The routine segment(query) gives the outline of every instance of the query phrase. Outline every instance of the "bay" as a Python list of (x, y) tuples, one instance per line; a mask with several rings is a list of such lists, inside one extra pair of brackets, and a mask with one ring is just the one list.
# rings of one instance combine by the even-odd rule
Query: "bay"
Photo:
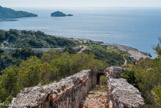
[[(154, 58), (156, 55), (152, 48), (159, 42), (158, 39), (161, 35), (161, 8), (123, 8), (119, 7), (121, 8), (87, 8), (83, 9), (79, 8), (62, 9), (64, 8), (54, 9), (23, 9), (26, 11), (32, 12), (38, 14), (39, 16), (40, 17), (27, 18), (23, 18), (15, 19), (19, 21), (0, 21), (0, 29), (9, 30), (9, 29), (30, 30), (39, 30), (44, 32), (48, 34), (65, 37), (71, 38), (83, 38), (95, 40), (99, 41), (103, 41), (105, 43), (116, 44), (120, 44), (130, 46), (138, 49), (145, 52), (151, 53), (151, 54)], [(67, 14), (72, 14), (75, 16), (71, 17), (50, 17), (50, 13), (51, 13), (58, 10), (61, 11)]]

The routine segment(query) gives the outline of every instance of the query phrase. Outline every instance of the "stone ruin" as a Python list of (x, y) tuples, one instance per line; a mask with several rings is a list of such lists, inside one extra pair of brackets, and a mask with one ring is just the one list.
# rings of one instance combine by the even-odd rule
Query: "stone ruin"
[(109, 108), (139, 108), (143, 106), (144, 105), (144, 101), (142, 97), (141, 98), (141, 94), (137, 88), (136, 88), (132, 85), (128, 83), (126, 79), (121, 78), (121, 73), (125, 70), (127, 69), (123, 69), (120, 67), (110, 67), (110, 68), (105, 69), (107, 82), (108, 94)]
[[(40, 85), (34, 86), (36, 87), (25, 88), (18, 94), (16, 98), (13, 99), (11, 104), (9, 108), (80, 108), (80, 105), (82, 101), (85, 97), (91, 88), (97, 84), (97, 78), (96, 74), (92, 74), (92, 70), (83, 70), (71, 76), (67, 77), (63, 79), (58, 82), (55, 82), (44, 86)], [(121, 78), (121, 73), (127, 69), (123, 69), (120, 67), (109, 67), (103, 72), (106, 76), (107, 82), (107, 90), (108, 88), (107, 94), (107, 98), (109, 102), (109, 108), (139, 108), (144, 105), (144, 101), (139, 90), (132, 85), (127, 82), (126, 80)]]
[(10, 107), (11, 108), (79, 108), (79, 106), (81, 102), (90, 89), (95, 85), (96, 85), (96, 77), (92, 75), (92, 74), (91, 70), (84, 70), (79, 72), (74, 75), (67, 77), (58, 82), (50, 83), (52, 84), (42, 86), (40, 85), (33, 87), (28, 88), (24, 88), (17, 96), (17, 97), (13, 99), (11, 104)]

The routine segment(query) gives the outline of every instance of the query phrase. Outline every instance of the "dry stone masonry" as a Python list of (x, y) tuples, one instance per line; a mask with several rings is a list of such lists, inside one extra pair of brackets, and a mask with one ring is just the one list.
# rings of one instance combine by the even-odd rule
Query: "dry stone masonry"
[[(18, 94), (16, 98), (13, 99), (10, 108), (80, 108), (80, 105), (82, 101), (85, 97), (91, 88), (96, 85), (97, 81), (97, 74), (92, 74), (92, 70), (83, 70), (73, 75), (61, 80), (62, 81), (52, 83), (48, 85), (44, 85), (44, 86), (40, 85), (34, 86), (36, 87), (25, 88)], [(121, 78), (121, 74), (126, 70), (120, 67), (109, 67), (103, 72), (106, 76), (107, 82), (107, 99), (109, 103), (109, 108), (139, 108), (144, 105), (144, 101), (138, 89), (137, 89), (126, 81), (126, 80)]]
[(127, 82), (128, 81), (122, 78), (119, 77), (121, 77), (121, 73), (125, 70), (119, 67), (110, 67), (110, 68), (105, 69), (107, 82), (108, 94), (109, 108), (139, 108), (144, 105), (144, 101), (142, 97), (141, 98), (141, 94), (137, 88), (136, 88), (132, 85)]
[(90, 89), (95, 85), (96, 85), (96, 76), (93, 76), (91, 70), (84, 70), (76, 74), (61, 80), (60, 82), (55, 82), (48, 85), (43, 86), (39, 85), (34, 87), (28, 88), (26, 88), (19, 93), (16, 98), (13, 99), (10, 108), (79, 108), (79, 106), (81, 102)]

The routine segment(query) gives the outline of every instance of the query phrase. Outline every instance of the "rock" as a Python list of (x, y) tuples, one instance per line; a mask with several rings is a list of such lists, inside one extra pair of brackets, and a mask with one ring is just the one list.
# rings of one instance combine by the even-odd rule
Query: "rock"
[(116, 78), (121, 78), (121, 75), (124, 69), (120, 67), (114, 66), (110, 67), (105, 69), (105, 73), (108, 73), (111, 77)]
[(51, 16), (54, 17), (61, 17), (70, 16), (74, 16), (71, 14), (66, 14), (62, 12), (58, 11), (51, 13)]
[[(53, 107), (60, 108), (79, 108), (80, 106), (81, 101), (82, 101), (89, 91), (96, 83), (97, 76), (94, 75), (96, 74), (92, 74), (91, 70), (83, 70), (71, 76), (67, 77), (63, 79), (58, 82), (56, 82), (46, 85), (43, 86), (39, 84), (38, 86), (28, 88), (24, 88), (16, 97), (17, 98), (13, 98), (10, 108), (23, 108), (27, 107), (34, 108), (40, 108), (38, 107), (45, 108)], [(121, 78), (121, 73), (126, 70), (120, 67), (113, 66), (106, 69), (104, 72), (106, 72), (107, 88), (107, 98), (105, 93), (99, 92), (96, 95), (95, 92), (90, 92), (87, 98), (87, 102), (92, 99), (96, 101), (91, 101), (92, 105), (93, 104), (92, 108), (94, 108), (97, 102), (104, 104), (108, 99), (109, 107), (110, 108), (139, 108), (144, 105), (144, 101), (139, 90), (132, 85), (127, 82), (127, 80)], [(105, 108), (103, 107), (96, 107), (99, 108)], [(86, 103), (85, 106), (83, 107), (86, 107)]]
[(112, 108), (139, 108), (144, 105), (144, 101), (139, 90), (132, 85), (128, 83), (126, 79), (121, 78), (121, 74), (125, 69), (120, 68), (122, 67), (110, 67), (105, 70), (106, 74), (107, 84), (108, 91), (108, 95), (109, 107)]
[(133, 60), (138, 60), (142, 58), (144, 59), (149, 58), (151, 58), (149, 54), (145, 53), (142, 52), (134, 48), (128, 46), (122, 45), (115, 45), (117, 48), (130, 54), (132, 56), (130, 58)]
[(142, 97), (141, 98), (141, 94), (138, 89), (137, 89), (126, 81), (126, 80), (121, 78), (119, 79), (110, 78), (110, 86), (111, 94), (110, 96), (113, 103), (118, 104), (118, 103), (127, 108), (139, 108), (144, 105), (144, 101)]
[[(83, 70), (73, 75), (63, 79), (58, 82), (56, 82), (46, 85), (43, 86), (40, 84), (34, 87), (26, 88), (21, 91), (12, 101), (10, 108), (23, 108), (27, 107), (34, 108), (32, 107), (37, 108), (39, 107), (46, 108), (46, 106), (61, 108), (79, 108), (80, 103), (83, 99), (87, 93), (96, 83), (96, 77), (93, 79), (91, 71), (92, 70)], [(51, 106), (50, 102), (54, 104)], [(92, 78), (90, 78), (91, 76)]]
[(67, 16), (74, 16), (72, 14), (68, 14)]
[(54, 17), (65, 17), (67, 15), (62, 12), (58, 11), (55, 12), (51, 13), (51, 16)]

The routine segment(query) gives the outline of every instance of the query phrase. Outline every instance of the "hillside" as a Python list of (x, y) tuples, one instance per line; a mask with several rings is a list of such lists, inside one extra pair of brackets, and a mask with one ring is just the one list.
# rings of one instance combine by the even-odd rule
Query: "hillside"
[(0, 47), (5, 48), (3, 47), (16, 48), (21, 48), (25, 47), (30, 48), (53, 48), (60, 47), (71, 46), (75, 46), (75, 43), (71, 41), (66, 39), (53, 36), (47, 35), (42, 32), (38, 31), (37, 32), (33, 31), (26, 31), (24, 30), (20, 31), (12, 29), (8, 31), (0, 30)]
[[(9, 31), (0, 30), (0, 102), (9, 103), (11, 102), (12, 98), (16, 96), (23, 88), (35, 86), (41, 83), (42, 85), (61, 80), (61, 79), (74, 74), (82, 70), (87, 69), (91, 69), (93, 73), (103, 71), (106, 67), (113, 66), (121, 66), (131, 70), (123, 73), (122, 76), (124, 78), (131, 84), (132, 84), (140, 90), (145, 100), (146, 106), (152, 106), (152, 108), (159, 108), (155, 104), (158, 100), (152, 99), (155, 97), (160, 97), (160, 93), (158, 96), (157, 92), (160, 88), (159, 84), (160, 84), (160, 67), (161, 60), (160, 55), (161, 49), (159, 44), (155, 49), (158, 54), (158, 58), (152, 59), (148, 56), (138, 50), (127, 46), (117, 45), (103, 44), (102, 42), (85, 39), (80, 39), (64, 38), (48, 35), (40, 31), (31, 31), (10, 29)], [(140, 56), (135, 57), (137, 53), (141, 53), (141, 57)], [(38, 51), (38, 50), (45, 49), (49, 51)], [(4, 49), (14, 49), (9, 51)], [(60, 48), (63, 50), (56, 50)], [(136, 53), (130, 53), (131, 51)], [(136, 60), (139, 57), (140, 60)]]
[(30, 13), (23, 11), (16, 11), (12, 9), (0, 6), (0, 19), (6, 19), (13, 18), (17, 18), (30, 17), (37, 17), (37, 15), (32, 13)]
[(11, 29), (8, 31), (0, 30), (0, 71), (6, 68), (11, 65), (18, 65), (20, 64), (22, 60), (27, 60), (28, 57), (32, 56), (36, 56), (39, 58), (43, 55), (41, 54), (48, 52), (53, 48), (62, 52), (67, 52), (71, 54), (82, 53), (88, 54), (92, 54), (95, 56), (94, 58), (102, 61), (104, 65), (109, 66), (116, 66), (114, 65), (120, 66), (127, 63), (133, 64), (136, 61), (130, 58), (131, 54), (125, 51), (121, 51), (120, 49), (113, 47), (108, 46), (110, 45), (105, 46), (102, 42), (89, 40), (87, 39), (75, 39), (65, 38), (48, 35), (40, 31), (31, 31), (19, 30)]

